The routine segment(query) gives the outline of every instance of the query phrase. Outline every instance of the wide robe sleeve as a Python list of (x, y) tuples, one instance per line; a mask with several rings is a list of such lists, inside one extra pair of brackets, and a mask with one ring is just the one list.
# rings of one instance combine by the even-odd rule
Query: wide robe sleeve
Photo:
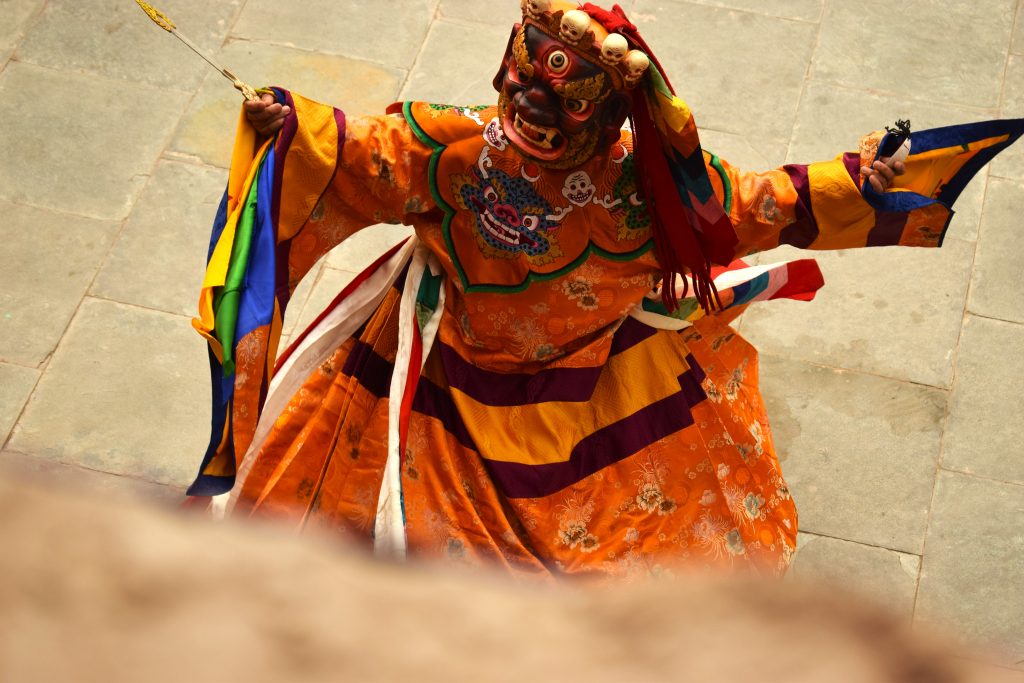
[(712, 154), (704, 153), (712, 183), (734, 225), (739, 239), (736, 258), (782, 245), (819, 250), (892, 245), (926, 247), (940, 247), (953, 213), (953, 204), (972, 177), (999, 152), (1014, 142), (1024, 131), (1024, 119), (983, 122), (921, 131), (911, 134), (911, 153), (906, 162), (906, 174), (897, 177), (891, 189), (878, 194), (860, 173), (861, 166), (869, 166), (897, 141), (894, 133), (876, 132), (861, 140), (859, 151), (843, 154), (830, 161), (804, 165), (794, 164), (763, 173), (742, 172)]
[(227, 492), (233, 486), (237, 457), (244, 454), (252, 438), (274, 370), (284, 314), (290, 298), (301, 279), (325, 253), (357, 231), (377, 223), (410, 223), (415, 215), (433, 210), (426, 171), (431, 151), (418, 140), (400, 115), (347, 119), (341, 111), (281, 89), (273, 89), (279, 101), (292, 109), (276, 137), (261, 143), (244, 114), (240, 115), (227, 189), (214, 224), (197, 317), (192, 324), (209, 344), (213, 410), (210, 442), (189, 495), (206, 496)]

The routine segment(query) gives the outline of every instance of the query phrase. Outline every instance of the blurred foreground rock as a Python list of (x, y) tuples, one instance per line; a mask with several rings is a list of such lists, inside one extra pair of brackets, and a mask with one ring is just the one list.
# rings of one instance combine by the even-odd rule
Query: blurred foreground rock
[(900, 620), (830, 590), (784, 583), (710, 582), (688, 579), (595, 589), (566, 583), (538, 586), (435, 567), (382, 565), (323, 540), (294, 537), (282, 530), (190, 519), (130, 503), (91, 500), (8, 477), (0, 482), (0, 681), (248, 681), (578, 681), (765, 681), (944, 682), (1001, 680), (999, 670), (985, 670), (954, 656), (945, 643), (908, 633)]

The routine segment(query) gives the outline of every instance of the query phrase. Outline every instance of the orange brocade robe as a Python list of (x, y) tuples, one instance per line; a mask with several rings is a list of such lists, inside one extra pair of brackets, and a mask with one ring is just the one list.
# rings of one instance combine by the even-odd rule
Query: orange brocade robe
[[(326, 251), (356, 231), (384, 221), (413, 225), (414, 241), (385, 256), (340, 297), (281, 360), (261, 422), (257, 426), (276, 352), (279, 319), (238, 341), (231, 439), (240, 465), (228, 507), (232, 514), (293, 520), (300, 527), (325, 529), (360, 543), (374, 544), (390, 442), (399, 444), (392, 484), (401, 544), (410, 556), (441, 556), (533, 573), (633, 574), (666, 570), (681, 564), (783, 573), (795, 549), (797, 513), (783, 478), (760, 394), (756, 350), (727, 324), (750, 300), (811, 297), (821, 282), (812, 261), (718, 275), (726, 311), (705, 317), (687, 300), (670, 316), (652, 291), (660, 272), (645, 208), (636, 193), (630, 135), (580, 169), (546, 170), (521, 158), (505, 141), (493, 109), (410, 104), (388, 116), (347, 120), (338, 111), (280, 90), (295, 112), (276, 144), (275, 212), (278, 245), (286, 245), (285, 295)], [(851, 173), (874, 155), (882, 134), (866, 138), (860, 153), (823, 163), (746, 174), (705, 152), (710, 178), (740, 237), (736, 258), (785, 243), (811, 249), (893, 244), (938, 247), (951, 211), (941, 204), (914, 207), (896, 221), (867, 202)], [(962, 150), (918, 175), (909, 160), (905, 187), (930, 197), (971, 158)], [(252, 136), (242, 120), (233, 173), (235, 204)], [(230, 467), (214, 458), (203, 471), (216, 476)], [(756, 274), (733, 287), (732, 273)]]

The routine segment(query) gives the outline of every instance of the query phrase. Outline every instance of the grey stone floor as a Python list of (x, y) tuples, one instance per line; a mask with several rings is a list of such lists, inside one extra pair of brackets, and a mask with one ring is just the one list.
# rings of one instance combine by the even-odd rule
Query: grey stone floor
[[(190, 328), (212, 216), (224, 183), (239, 98), (221, 78), (148, 21), (131, 0), (0, 0), (0, 462), (8, 473), (34, 473), (108, 496), (132, 495), (165, 502), (175, 499), (192, 475), (205, 442), (208, 394), (204, 345)], [(1017, 145), (974, 182), (960, 204), (945, 247), (938, 251), (887, 250), (820, 253), (828, 284), (813, 304), (774, 302), (746, 314), (740, 329), (762, 349), (763, 385), (787, 477), (801, 510), (802, 541), (793, 575), (830, 578), (883, 601), (912, 619), (994, 646), (1006, 666), (1024, 666), (1024, 456), (1020, 447), (1024, 380), (1024, 298), (1019, 280), (1024, 189), (1024, 144)], [(824, 158), (854, 147), (861, 134), (905, 117), (921, 128), (987, 118), (1024, 116), (1024, 0), (882, 2), (878, 0), (636, 0), (624, 3), (697, 115), (706, 147), (749, 170)], [(252, 82), (284, 85), (352, 112), (375, 112), (396, 98), (486, 104), (495, 98), (489, 86), (518, 8), (516, 0), (405, 0), (397, 1), (161, 0), (161, 8), (194, 40)], [(304, 283), (288, 320), (309, 319), (377, 250), (401, 237), (404, 229), (378, 227), (338, 248)]]

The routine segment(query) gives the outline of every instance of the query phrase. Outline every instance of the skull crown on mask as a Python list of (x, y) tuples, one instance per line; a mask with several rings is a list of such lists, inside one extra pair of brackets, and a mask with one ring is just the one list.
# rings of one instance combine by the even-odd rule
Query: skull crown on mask
[(600, 45), (595, 44), (594, 27), (600, 28), (581, 10), (551, 13), (543, 7), (551, 3), (541, 0), (523, 3), (525, 25), (517, 24), (511, 34), (503, 63), (492, 84), (499, 93), (499, 119), (508, 142), (526, 157), (545, 167), (567, 169), (582, 165), (595, 155), (603, 153), (619, 138), (621, 129), (630, 111), (631, 99), (626, 90), (628, 73), (621, 63), (629, 57), (628, 42), (620, 34), (605, 35)]

